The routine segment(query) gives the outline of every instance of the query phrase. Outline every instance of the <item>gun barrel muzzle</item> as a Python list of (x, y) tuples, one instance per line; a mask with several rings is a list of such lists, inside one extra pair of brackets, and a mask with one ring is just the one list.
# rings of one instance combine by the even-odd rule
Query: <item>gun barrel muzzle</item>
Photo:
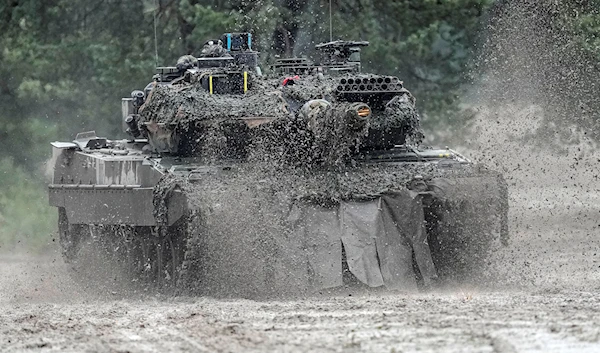
[(347, 125), (353, 129), (358, 130), (362, 129), (369, 123), (369, 119), (371, 116), (371, 110), (369, 106), (363, 103), (351, 103), (346, 109), (346, 121)]

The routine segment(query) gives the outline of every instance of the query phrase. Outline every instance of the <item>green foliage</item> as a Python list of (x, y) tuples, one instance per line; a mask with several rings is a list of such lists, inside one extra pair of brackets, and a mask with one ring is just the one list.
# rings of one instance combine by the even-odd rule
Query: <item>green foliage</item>
[(0, 160), (0, 199), (0, 252), (11, 252), (17, 249), (24, 249), (39, 251), (49, 247), (55, 240), (55, 230), (57, 219), (57, 210), (48, 206), (46, 187), (40, 180), (13, 163), (10, 158)]
[(575, 30), (577, 35), (577, 39), (579, 43), (584, 49), (593, 54), (596, 58), (600, 60), (600, 14), (596, 13), (597, 14), (587, 14), (580, 17), (575, 25)]
[(569, 70), (576, 73), (569, 75), (569, 82), (559, 82), (567, 92), (560, 97), (571, 109), (557, 108), (550, 106), (568, 119), (554, 119), (546, 125), (551, 125), (556, 121), (563, 139), (568, 140), (575, 140), (571, 132), (574, 124), (578, 132), (596, 140), (600, 140), (600, 101), (598, 97), (598, 86), (600, 74), (600, 0), (563, 0), (560, 4), (551, 3), (550, 7), (554, 12), (555, 18), (552, 22), (552, 30), (560, 45), (555, 52), (560, 58), (560, 63)]
[(589, 55), (600, 65), (600, 0), (594, 0), (585, 2), (575, 1), (570, 1), (570, 10), (563, 13), (562, 23), (566, 23), (572, 41), (576, 43), (578, 47), (583, 49)]
[[(13, 155), (18, 163), (22, 162), (31, 151), (46, 147), (29, 143), (32, 131), (27, 130), (28, 121), (35, 119), (45, 121), (48, 128), (32, 132), (44, 137), (44, 143), (50, 138), (71, 139), (77, 131), (96, 129), (101, 133), (114, 135), (118, 132), (119, 110), (118, 99), (131, 90), (131, 83), (142, 85), (148, 80), (143, 77), (154, 67), (152, 57), (140, 55), (137, 49), (145, 47), (144, 40), (136, 39), (137, 34), (135, 17), (136, 2), (128, 2), (119, 9), (109, 5), (92, 1), (75, 2), (67, 1), (55, 1), (54, 7), (45, 2), (42, 6), (36, 1), (24, 1), (12, 8), (4, 9), (4, 17), (9, 19), (8, 23), (2, 23), (6, 30), (0, 37), (0, 47), (4, 48), (0, 54), (0, 97), (0, 124), (15, 128), (0, 130), (0, 137), (9, 155)], [(36, 158), (25, 166), (31, 167), (41, 160), (41, 153), (35, 151)], [(139, 22), (144, 20), (143, 12), (137, 10)], [(101, 17), (114, 22), (114, 26), (108, 26)], [(128, 12), (135, 14), (132, 19)], [(117, 104), (105, 104), (113, 101)]]
[(237, 13), (230, 11), (224, 12), (218, 11), (209, 6), (198, 4), (191, 4), (189, 0), (182, 0), (180, 6), (180, 11), (184, 20), (193, 25), (193, 29), (190, 34), (188, 40), (198, 44), (197, 48), (201, 50), (201, 46), (206, 40), (219, 38), (222, 34), (232, 30), (235, 26), (237, 18)]

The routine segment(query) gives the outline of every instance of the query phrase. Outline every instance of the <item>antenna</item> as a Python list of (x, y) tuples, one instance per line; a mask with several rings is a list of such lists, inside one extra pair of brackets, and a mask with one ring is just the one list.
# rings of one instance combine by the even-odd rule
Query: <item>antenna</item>
[(330, 22), (329, 27), (330, 31), (330, 42), (333, 41), (332, 32), (332, 0), (329, 0), (329, 17)]
[(153, 17), (154, 15), (154, 35), (155, 55), (155, 66), (158, 67), (158, 54), (157, 35), (157, 14), (159, 7), (158, 0), (155, 0), (155, 7)]

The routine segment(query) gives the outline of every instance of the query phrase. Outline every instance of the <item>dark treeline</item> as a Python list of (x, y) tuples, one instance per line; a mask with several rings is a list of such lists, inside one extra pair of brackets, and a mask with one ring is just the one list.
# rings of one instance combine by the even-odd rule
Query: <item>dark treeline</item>
[[(155, 65), (154, 22), (156, 18), (159, 65), (173, 65), (181, 54), (198, 54), (206, 39), (217, 38), (226, 31), (251, 31), (256, 39), (257, 49), (262, 52), (264, 70), (275, 57), (310, 56), (315, 44), (329, 40), (329, 0), (319, 0), (208, 1), (190, 0), (47, 0), (4, 1), (0, 8), (0, 63), (0, 125), (0, 140), (18, 164), (34, 165), (47, 155), (47, 140), (55, 138), (70, 139), (79, 131), (95, 129), (102, 135), (114, 136), (119, 133), (119, 99), (150, 81)], [(397, 74), (418, 97), (422, 112), (436, 118), (453, 106), (482, 16), (490, 4), (490, 0), (466, 0), (433, 2), (417, 0), (409, 1), (335, 0), (331, 3), (333, 39), (369, 40), (372, 44), (364, 52), (365, 69), (372, 71)]]
[[(330, 39), (330, 0), (77, 0), (1, 0), (0, 6), (0, 170), (0, 246), (5, 234), (34, 234), (44, 228), (48, 217), (45, 206), (46, 199), (39, 184), (42, 162), (50, 156), (49, 140), (71, 140), (78, 131), (94, 130), (107, 137), (120, 136), (120, 98), (149, 83), (155, 65), (155, 27), (159, 65), (173, 65), (182, 54), (198, 54), (204, 42), (229, 31), (249, 31), (253, 33), (257, 49), (261, 50), (264, 70), (276, 57), (311, 56), (314, 45)], [(372, 44), (363, 51), (364, 68), (369, 71), (398, 75), (416, 96), (427, 132), (460, 129), (470, 116), (458, 108), (462, 92), (485, 70), (502, 68), (476, 64), (476, 50), (485, 53), (490, 44), (481, 36), (494, 31), (490, 17), (520, 8), (536, 13), (544, 28), (562, 39), (555, 46), (588, 57), (597, 64), (600, 60), (600, 0), (525, 1), (461, 0), (443, 1), (404, 0), (386, 1), (364, 0), (331, 0), (333, 39), (369, 40)], [(32, 213), (38, 213), (37, 221), (24, 226), (14, 219), (30, 217)]]

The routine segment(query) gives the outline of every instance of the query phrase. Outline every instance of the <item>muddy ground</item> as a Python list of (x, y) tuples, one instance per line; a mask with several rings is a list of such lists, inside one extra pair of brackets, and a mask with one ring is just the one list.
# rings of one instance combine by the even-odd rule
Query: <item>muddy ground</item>
[(0, 261), (0, 352), (92, 351), (97, 352), (231, 352), (235, 351), (322, 352), (354, 351), (395, 352), (599, 352), (600, 346), (600, 193), (582, 192), (581, 186), (513, 185), (511, 192), (511, 245), (493, 256), (490, 267), (497, 276), (494, 280), (474, 286), (456, 286), (435, 291), (418, 293), (352, 292), (322, 293), (306, 299), (260, 301), (139, 295), (135, 297), (116, 295), (94, 295), (71, 281), (60, 258), (52, 254), (43, 258), (24, 255), (4, 255)]

